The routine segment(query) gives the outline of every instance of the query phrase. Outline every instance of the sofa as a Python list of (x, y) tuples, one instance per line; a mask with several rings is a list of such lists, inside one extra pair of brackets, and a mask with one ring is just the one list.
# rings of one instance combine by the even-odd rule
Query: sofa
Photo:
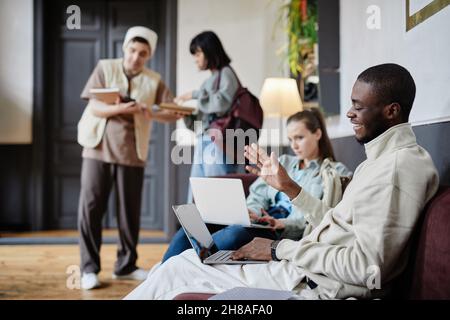
[(393, 298), (423, 300), (429, 300), (433, 299), (444, 300), (450, 300), (450, 187), (441, 186), (437, 193), (426, 206), (422, 214), (413, 237), (412, 248), (409, 263), (404, 272), (399, 278), (394, 289)]
[[(437, 193), (429, 202), (424, 209), (412, 238), (412, 246), (408, 264), (403, 273), (394, 281), (392, 293), (386, 298), (391, 299), (410, 299), (427, 300), (431, 299), (450, 300), (450, 187), (441, 186)], [(206, 300), (213, 294), (190, 293), (183, 293), (173, 298), (176, 300)], [(248, 189), (252, 182), (256, 179), (256, 175), (244, 174), (234, 174), (225, 176), (228, 178), (237, 178), (242, 180), (246, 194), (248, 194)]]

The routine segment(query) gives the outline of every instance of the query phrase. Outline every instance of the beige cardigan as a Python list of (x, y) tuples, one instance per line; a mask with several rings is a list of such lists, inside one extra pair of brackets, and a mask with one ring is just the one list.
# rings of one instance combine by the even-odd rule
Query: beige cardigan
[[(100, 142), (105, 131), (107, 119), (94, 116), (91, 109), (90, 104), (88, 104), (78, 124), (78, 141), (81, 146), (88, 148), (95, 148)], [(130, 97), (141, 103), (144, 103), (149, 108), (153, 107), (160, 78), (159, 74), (145, 67), (142, 72), (130, 80), (131, 91)], [(123, 71), (123, 59), (109, 59), (100, 61), (105, 78), (105, 88), (119, 88), (121, 95), (126, 96), (128, 89), (128, 80)], [(142, 114), (134, 114), (134, 118), (137, 156), (141, 160), (146, 162), (151, 131), (151, 121), (147, 120)]]
[[(345, 192), (342, 199), (335, 208), (329, 210), (323, 202), (302, 191), (291, 203), (311, 215), (309, 219), (324, 217), (315, 229), (307, 236), (300, 241), (282, 240), (279, 244), (276, 251), (278, 258), (287, 260), (295, 265), (319, 285), (317, 289), (321, 297), (332, 298), (361, 297), (373, 297), (386, 292), (392, 280), (404, 269), (408, 256), (411, 233), (425, 204), (436, 193), (438, 186), (438, 176), (432, 160), (427, 151), (418, 145), (410, 124), (401, 124), (391, 128), (375, 139), (365, 145), (367, 160), (360, 164)], [(381, 284), (381, 288), (374, 288), (373, 284)]]

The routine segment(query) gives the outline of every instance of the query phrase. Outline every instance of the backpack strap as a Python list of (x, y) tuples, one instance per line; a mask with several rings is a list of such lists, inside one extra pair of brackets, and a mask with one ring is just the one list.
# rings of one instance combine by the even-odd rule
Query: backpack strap
[(238, 82), (239, 89), (240, 88), (242, 88), (242, 85), (239, 78), (236, 73), (234, 69), (229, 65), (228, 66), (235, 76)]
[[(219, 72), (218, 79), (217, 79), (215, 87), (215, 91), (218, 91), (220, 87), (221, 77), (221, 75), (223, 68), (219, 70)], [(241, 87), (242, 89), (242, 85), (239, 78), (233, 68), (229, 65), (228, 66), (235, 76), (237, 80), (238, 84), (238, 91)]]

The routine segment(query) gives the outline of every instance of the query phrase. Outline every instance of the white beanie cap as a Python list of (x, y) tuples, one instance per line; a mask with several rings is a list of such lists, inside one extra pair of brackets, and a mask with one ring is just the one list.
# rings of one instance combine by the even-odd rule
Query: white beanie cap
[(150, 56), (151, 58), (156, 50), (156, 49), (158, 37), (156, 33), (152, 30), (148, 28), (140, 26), (136, 26), (128, 29), (123, 44), (123, 49), (124, 51), (130, 40), (136, 37), (140, 37), (144, 39), (149, 43), (151, 51)]

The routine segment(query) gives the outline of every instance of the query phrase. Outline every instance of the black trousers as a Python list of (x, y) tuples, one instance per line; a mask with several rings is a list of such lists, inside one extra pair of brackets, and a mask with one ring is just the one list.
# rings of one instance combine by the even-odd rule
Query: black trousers
[(136, 248), (138, 240), (140, 225), (140, 215), (144, 168), (125, 166), (107, 163), (92, 159), (83, 158), (81, 176), (81, 186), (78, 213), (78, 226), (80, 234), (80, 244), (81, 268), (82, 272), (90, 272), (97, 273), (101, 271), (100, 256), (100, 251), (102, 236), (102, 219), (107, 209), (108, 199), (113, 185), (116, 185), (118, 205), (117, 216), (119, 235), (119, 243), (114, 271), (118, 275), (124, 275), (136, 270), (137, 252)]

